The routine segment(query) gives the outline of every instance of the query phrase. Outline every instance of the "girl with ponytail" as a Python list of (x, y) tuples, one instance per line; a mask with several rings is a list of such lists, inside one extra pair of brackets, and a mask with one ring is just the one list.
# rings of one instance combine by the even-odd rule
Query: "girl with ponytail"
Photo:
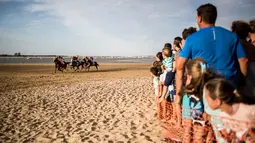
[[(215, 78), (215, 74), (210, 70), (207, 67), (207, 65), (205, 61), (201, 59), (197, 58), (188, 61), (185, 67), (185, 71), (186, 81), (185, 85), (182, 89), (181, 91), (182, 99), (182, 115), (184, 127), (184, 136), (183, 141), (184, 143), (188, 143), (192, 142), (201, 143), (205, 142), (205, 138), (202, 138), (207, 135), (206, 134), (205, 125), (205, 119), (203, 119), (204, 107), (202, 100), (203, 98), (203, 88), (205, 83), (210, 80), (214, 78)], [(193, 132), (193, 139), (191, 139), (191, 132)]]
[[(244, 91), (237, 91), (234, 87), (231, 82), (226, 80), (222, 78), (217, 78), (207, 82), (204, 88), (205, 95), (205, 99), (206, 99), (209, 106), (212, 110), (220, 109), (222, 111), (220, 114), (220, 118), (224, 124), (227, 128), (231, 129), (231, 131), (235, 133), (235, 137), (236, 137), (235, 141), (237, 140), (238, 142), (243, 140), (244, 141), (247, 136), (247, 132), (251, 133), (252, 130), (254, 134), (250, 134), (249, 137), (251, 139), (255, 139), (255, 104), (255, 100), (250, 98), (250, 96), (247, 96)], [(229, 138), (226, 134), (225, 136), (224, 134), (225, 138)], [(233, 140), (233, 137), (229, 139)]]

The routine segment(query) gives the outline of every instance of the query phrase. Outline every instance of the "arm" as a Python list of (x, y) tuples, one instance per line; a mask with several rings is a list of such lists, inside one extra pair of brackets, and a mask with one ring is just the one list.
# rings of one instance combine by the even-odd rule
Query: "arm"
[(242, 45), (239, 39), (237, 37), (236, 42), (236, 53), (238, 60), (240, 68), (241, 71), (244, 76), (246, 77), (247, 74), (248, 60), (246, 56), (246, 54)]
[(157, 96), (158, 98), (161, 93), (161, 90), (163, 89), (160, 88), (161, 86), (159, 82), (158, 87), (158, 94)]
[(248, 59), (246, 58), (242, 58), (238, 59), (239, 64), (240, 68), (240, 69), (242, 73), (246, 78), (247, 74), (247, 70), (248, 64)]
[[(187, 60), (186, 58), (179, 57), (177, 61), (176, 68), (176, 93), (177, 97), (179, 97), (179, 91), (180, 92), (183, 81), (181, 80), (183, 80), (184, 66)], [(179, 101), (180, 99), (178, 98), (177, 101), (177, 103), (181, 101)]]
[(160, 98), (162, 96), (163, 88), (162, 84), (163, 86), (162, 82), (160, 82), (159, 87), (159, 93), (158, 97)]
[(173, 65), (172, 73), (173, 72), (177, 71), (176, 70), (176, 62), (174, 60)]

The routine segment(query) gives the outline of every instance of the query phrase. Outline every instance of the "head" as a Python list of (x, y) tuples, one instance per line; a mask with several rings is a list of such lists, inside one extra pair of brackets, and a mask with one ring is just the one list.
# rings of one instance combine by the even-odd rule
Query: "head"
[(209, 106), (212, 110), (220, 109), (223, 111), (228, 112), (229, 107), (230, 107), (234, 104), (242, 103), (247, 104), (254, 104), (254, 99), (251, 97), (246, 96), (246, 93), (248, 93), (244, 90), (236, 90), (231, 82), (223, 78), (216, 78), (207, 82), (204, 87), (205, 96)]
[(156, 67), (151, 67), (150, 69), (151, 75), (155, 77), (156, 76), (158, 76), (158, 68)]
[(232, 24), (231, 28), (232, 32), (236, 33), (240, 39), (246, 39), (248, 36), (250, 31), (251, 31), (250, 27), (248, 23), (244, 21), (233, 21)]
[(249, 20), (250, 29), (249, 38), (250, 38), (253, 45), (255, 46), (255, 19), (250, 21)]
[(195, 59), (189, 60), (185, 66), (186, 82), (184, 87), (182, 91), (182, 93), (192, 94), (196, 96), (201, 99), (202, 99), (203, 91), (203, 87), (205, 83), (211, 79), (215, 78), (215, 74), (209, 69), (208, 68), (206, 62), (202, 59), (197, 58)]
[(174, 40), (173, 45), (173, 49), (176, 51), (180, 51), (182, 47), (182, 38), (180, 37), (175, 37)]
[(241, 101), (239, 97), (241, 97), (235, 89), (231, 82), (222, 78), (217, 78), (209, 81), (208, 81), (204, 87), (205, 96), (209, 106), (212, 110), (220, 109), (223, 111), (228, 111), (228, 108), (232, 106), (233, 104), (242, 102)]
[(158, 61), (154, 61), (153, 65), (152, 66), (152, 67), (156, 67), (158, 70), (158, 75), (162, 74), (162, 69), (161, 68), (162, 62)]
[(199, 28), (203, 28), (211, 26), (214, 26), (216, 22), (217, 16), (217, 8), (213, 5), (209, 3), (207, 4), (201, 5), (197, 10), (197, 15), (196, 20), (199, 27)]
[(170, 43), (166, 43), (164, 46), (163, 50), (162, 48), (162, 53), (163, 59), (165, 59), (172, 56), (172, 45)]
[(160, 62), (164, 61), (163, 60), (162, 52), (158, 52), (156, 55), (156, 61)]
[(187, 38), (189, 36), (198, 31), (196, 29), (195, 27), (188, 27), (190, 28), (185, 28), (182, 33), (182, 39), (183, 37), (181, 45), (184, 46), (185, 41)]

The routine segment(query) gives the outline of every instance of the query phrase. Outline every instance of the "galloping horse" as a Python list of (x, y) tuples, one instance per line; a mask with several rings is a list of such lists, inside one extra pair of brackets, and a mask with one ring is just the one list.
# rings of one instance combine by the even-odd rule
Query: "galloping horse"
[[(87, 58), (85, 58), (84, 61), (85, 62), (83, 67), (82, 65), (82, 69), (85, 68), (85, 72), (87, 68), (89, 72), (91, 66), (95, 66), (98, 72), (98, 70), (99, 64), (97, 62), (93, 62)], [(85, 66), (85, 67), (84, 68), (84, 66)]]
[(81, 65), (83, 69), (84, 63), (85, 62), (79, 61), (72, 61), (72, 63), (71, 68), (75, 71), (79, 70), (80, 68)]
[(60, 60), (59, 62), (59, 59), (56, 57), (53, 62), (55, 63), (55, 72), (56, 74), (56, 69), (57, 69), (62, 72), (64, 71), (62, 70), (67, 70), (67, 65), (71, 64), (69, 63), (71, 62), (63, 62), (63, 64)]

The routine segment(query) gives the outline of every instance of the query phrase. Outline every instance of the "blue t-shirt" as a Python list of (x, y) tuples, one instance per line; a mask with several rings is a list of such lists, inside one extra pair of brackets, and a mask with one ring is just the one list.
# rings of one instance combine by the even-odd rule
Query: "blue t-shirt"
[(242, 58), (247, 56), (246, 55), (244, 49), (241, 44), (238, 37), (233, 33), (228, 30), (221, 27), (217, 27), (213, 26), (211, 27), (203, 28), (189, 36), (186, 40), (183, 48), (179, 55), (181, 57), (188, 59), (201, 58), (205, 60), (208, 64), (210, 68), (214, 70), (214, 72), (223, 76), (227, 79), (230, 80), (236, 80), (238, 63), (238, 59)]

